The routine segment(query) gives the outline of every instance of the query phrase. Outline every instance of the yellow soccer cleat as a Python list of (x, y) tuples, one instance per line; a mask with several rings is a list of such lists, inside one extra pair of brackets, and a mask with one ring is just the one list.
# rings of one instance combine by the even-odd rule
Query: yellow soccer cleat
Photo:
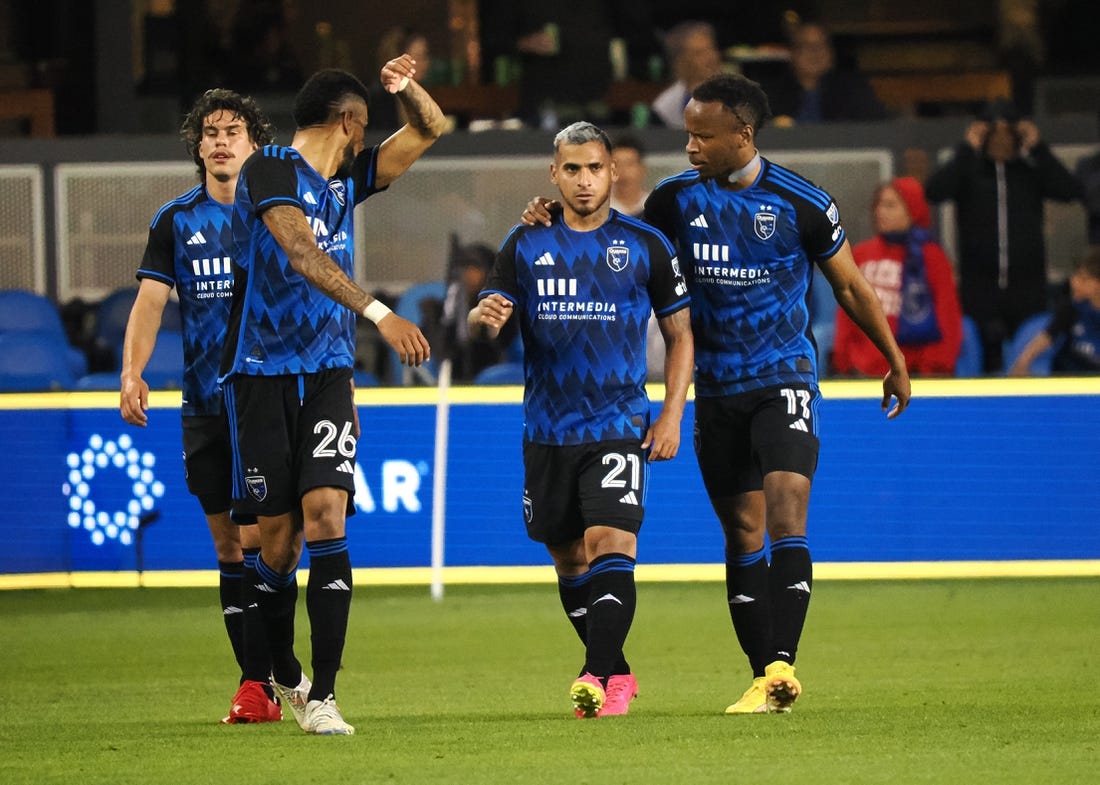
[(749, 688), (739, 700), (725, 709), (725, 714), (742, 714), (767, 713), (767, 697), (764, 689), (766, 677), (756, 677)]
[(795, 670), (794, 666), (786, 662), (777, 660), (766, 666), (764, 690), (767, 698), (767, 711), (777, 713), (786, 713), (790, 711), (792, 705), (801, 693), (802, 687), (799, 681), (794, 675)]
[(589, 673), (585, 673), (573, 682), (570, 692), (576, 718), (589, 718), (596, 717), (603, 706), (606, 699), (606, 692), (599, 678)]

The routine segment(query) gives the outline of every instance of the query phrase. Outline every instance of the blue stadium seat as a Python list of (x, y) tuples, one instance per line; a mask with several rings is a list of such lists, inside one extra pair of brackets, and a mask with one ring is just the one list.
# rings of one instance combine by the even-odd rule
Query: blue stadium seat
[(77, 380), (69, 361), (70, 347), (64, 338), (48, 332), (15, 332), (0, 333), (0, 392), (17, 392), (65, 391), (73, 389)]
[(66, 357), (74, 377), (82, 376), (87, 370), (88, 363), (87, 356), (78, 348), (70, 345), (59, 310), (52, 300), (45, 296), (31, 291), (18, 289), (0, 290), (0, 334), (11, 332), (35, 332), (59, 337), (67, 346)]
[[(441, 281), (431, 281), (412, 285), (400, 295), (394, 308), (394, 313), (424, 328), (421, 307), (426, 300), (434, 299), (442, 303), (446, 296), (446, 284)], [(390, 359), (391, 382), (397, 385), (408, 384), (412, 374), (419, 372), (425, 377), (425, 381), (435, 381), (436, 366), (434, 359), (416, 369), (409, 369), (402, 365), (396, 353), (387, 346), (386, 349)]]
[(374, 374), (368, 371), (360, 369), (355, 369), (353, 377), (355, 386), (357, 388), (377, 387), (380, 386), (380, 381)]
[[(1031, 339), (1044, 330), (1049, 323), (1053, 316), (1049, 311), (1028, 317), (1017, 329), (1014, 335), (1005, 342), (1004, 353), (1004, 366), (1007, 371), (1015, 362)], [(1059, 346), (1053, 345), (1033, 360), (1029, 368), (1029, 376), (1050, 376), (1052, 372), (1052, 361)]]
[(984, 355), (978, 327), (971, 317), (964, 315), (962, 319), (963, 335), (959, 354), (956, 362), (955, 376), (961, 378), (978, 377), (983, 375), (984, 367)]
[(524, 385), (524, 371), (522, 363), (512, 362), (503, 362), (485, 368), (477, 374), (473, 381), (474, 385)]

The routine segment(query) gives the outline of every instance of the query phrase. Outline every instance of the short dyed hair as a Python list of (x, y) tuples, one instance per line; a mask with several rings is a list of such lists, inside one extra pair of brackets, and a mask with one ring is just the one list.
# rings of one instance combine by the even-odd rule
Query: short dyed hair
[(351, 73), (340, 69), (323, 69), (313, 74), (306, 82), (296, 96), (293, 109), (293, 117), (298, 129), (332, 123), (345, 108), (347, 99), (355, 96), (369, 105), (368, 91), (365, 85)]
[(234, 119), (238, 118), (245, 123), (251, 142), (259, 147), (272, 143), (274, 138), (274, 129), (271, 122), (253, 99), (228, 89), (214, 88), (207, 91), (196, 100), (180, 128), (180, 134), (189, 154), (196, 165), (200, 180), (205, 180), (205, 165), (199, 153), (205, 121), (208, 116), (219, 111), (229, 112)]
[(554, 139), (554, 150), (556, 154), (561, 145), (579, 145), (598, 140), (604, 146), (609, 154), (612, 150), (612, 145), (608, 136), (603, 130), (591, 123), (584, 121), (580, 121), (567, 126), (558, 132)]
[(709, 78), (695, 88), (690, 96), (695, 100), (702, 102), (718, 102), (756, 132), (760, 131), (772, 116), (769, 102), (766, 94), (758, 83), (739, 74), (722, 73)]

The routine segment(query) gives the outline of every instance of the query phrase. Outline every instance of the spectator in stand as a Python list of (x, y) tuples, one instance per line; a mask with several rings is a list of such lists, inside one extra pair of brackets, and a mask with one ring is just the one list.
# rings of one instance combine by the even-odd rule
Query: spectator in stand
[(1052, 346), (1058, 347), (1052, 360), (1052, 372), (1061, 374), (1090, 375), (1100, 374), (1100, 247), (1094, 246), (1077, 264), (1069, 280), (1070, 294), (1057, 308), (1050, 323), (1025, 346), (1007, 374), (1011, 376), (1027, 376), (1033, 360)]
[(684, 129), (684, 110), (691, 97), (692, 90), (706, 79), (720, 72), (723, 67), (713, 25), (705, 21), (689, 20), (677, 24), (669, 29), (665, 37), (666, 58), (675, 81), (659, 94), (652, 104), (653, 115), (666, 127)]
[(867, 79), (858, 71), (838, 66), (832, 41), (825, 27), (818, 22), (802, 21), (790, 28), (790, 68), (770, 79), (761, 79), (761, 85), (769, 96), (776, 126), (837, 121), (873, 121), (887, 118), (888, 112), (876, 96)]
[(518, 117), (529, 127), (557, 131), (561, 125), (580, 120), (605, 121), (611, 112), (604, 100), (613, 77), (608, 45), (612, 39), (623, 38), (627, 48), (629, 73), (636, 77), (643, 76), (653, 37), (649, 4), (630, 0), (557, 0), (552, 3), (521, 3), (514, 0), (481, 0), (477, 3), (483, 61), (490, 69), (498, 57), (517, 58), (520, 66)]
[(232, 27), (232, 45), (227, 56), (231, 65), (224, 70), (238, 90), (258, 92), (295, 92), (300, 88), (305, 77), (303, 69), (291, 43), (288, 29), (289, 25), (283, 3), (276, 0), (244, 0), (239, 6)]
[[(854, 259), (861, 272), (875, 290), (911, 375), (940, 376), (953, 375), (962, 340), (962, 320), (951, 263), (941, 246), (930, 238), (931, 213), (920, 182), (911, 177), (899, 177), (878, 187), (873, 201), (872, 220), (876, 235), (852, 248)], [(880, 377), (890, 368), (878, 350), (842, 309), (837, 309), (832, 359), (834, 370), (841, 375)], [(927, 328), (919, 335), (921, 323)]]
[(624, 134), (614, 140), (611, 157), (618, 178), (613, 181), (611, 193), (611, 208), (631, 217), (641, 217), (644, 207), (644, 203), (650, 192), (648, 184), (648, 171), (645, 159), (645, 150), (638, 138), (628, 134)]
[(1003, 344), (1026, 318), (1049, 308), (1045, 241), (1043, 233), (1044, 203), (1047, 198), (1065, 202), (1082, 199), (1082, 186), (1041, 139), (1037, 125), (1020, 117), (1012, 102), (1002, 99), (987, 104), (980, 117), (968, 125), (964, 139), (951, 158), (931, 173), (925, 183), (926, 198), (934, 204), (953, 200), (957, 213), (957, 232), (959, 291), (963, 312), (974, 320), (980, 329), (986, 373), (999, 373), (1003, 368)]
[[(414, 59), (417, 82), (427, 85), (431, 61), (429, 43), (424, 34), (412, 27), (400, 25), (390, 28), (380, 39), (376, 52), (376, 67), (379, 71), (390, 61), (399, 57), (403, 53), (407, 53)], [(406, 124), (405, 109), (395, 95), (386, 90), (381, 81), (376, 79), (368, 83), (369, 105), (369, 128), (373, 131), (394, 131)]]

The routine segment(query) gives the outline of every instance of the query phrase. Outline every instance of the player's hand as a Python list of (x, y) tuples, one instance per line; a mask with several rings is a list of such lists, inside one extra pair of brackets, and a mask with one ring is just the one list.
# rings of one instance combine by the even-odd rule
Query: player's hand
[(649, 462), (668, 460), (673, 458), (677, 455), (680, 442), (680, 420), (670, 417), (665, 417), (662, 413), (649, 429), (641, 445), (643, 449), (649, 449)]
[(561, 209), (561, 203), (556, 200), (549, 199), (544, 197), (536, 196), (529, 201), (525, 210), (520, 219), (521, 223), (530, 226), (541, 224), (548, 227), (552, 225), (553, 214)]
[(513, 312), (514, 306), (512, 302), (500, 294), (492, 293), (481, 299), (472, 313), (473, 323), (484, 325), (495, 331), (499, 331), (511, 316)]
[(148, 418), (146, 412), (148, 408), (149, 388), (147, 384), (140, 376), (135, 379), (128, 379), (123, 382), (120, 393), (120, 413), (123, 419), (128, 423), (142, 427), (147, 426)]
[(386, 91), (392, 94), (400, 92), (416, 74), (415, 60), (407, 53), (385, 63), (381, 70), (381, 82)]
[(883, 379), (883, 389), (884, 393), (881, 406), (882, 410), (886, 412), (890, 406), (891, 400), (895, 398), (896, 402), (887, 414), (887, 418), (892, 419), (898, 416), (907, 408), (911, 395), (911, 383), (906, 369), (900, 371), (890, 370)]
[(1041, 136), (1039, 129), (1034, 122), (1025, 119), (1016, 123), (1015, 128), (1020, 144), (1020, 150), (1022, 155), (1028, 155), (1035, 146), (1039, 143)]
[(430, 358), (430, 347), (427, 340), (417, 325), (391, 312), (381, 319), (377, 324), (379, 331), (383, 338), (397, 354), (401, 363), (408, 366), (419, 366)]

